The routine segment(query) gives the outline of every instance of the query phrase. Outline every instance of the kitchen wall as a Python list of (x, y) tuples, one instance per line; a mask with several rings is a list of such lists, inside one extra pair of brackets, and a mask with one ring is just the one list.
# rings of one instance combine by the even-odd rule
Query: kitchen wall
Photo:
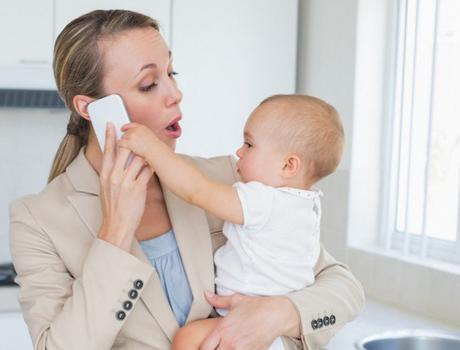
[(383, 252), (376, 244), (379, 227), (380, 207), (379, 203), (380, 177), (383, 173), (382, 131), (385, 126), (385, 90), (389, 75), (384, 68), (388, 62), (387, 35), (391, 34), (391, 28), (387, 27), (391, 17), (393, 3), (376, 0), (359, 1), (355, 0), (309, 0), (300, 2), (300, 21), (297, 88), (299, 92), (311, 94), (325, 99), (337, 108), (342, 118), (346, 134), (346, 147), (343, 160), (336, 173), (321, 181), (319, 187), (324, 191), (323, 207), (322, 240), (328, 250), (337, 258), (348, 263), (354, 273), (363, 284), (367, 296), (452, 325), (460, 326), (460, 303), (454, 301), (460, 293), (460, 275), (459, 268), (440, 263), (413, 261)]
[(28, 194), (39, 192), (46, 184), (49, 170), (56, 150), (65, 132), (68, 119), (68, 113), (62, 110), (56, 111), (36, 109), (0, 109), (0, 179), (1, 183), (0, 190), (0, 262), (10, 261), (8, 233), (8, 203), (14, 198)]
[(323, 191), (325, 195), (323, 199), (323, 214), (322, 239), (328, 250), (339, 259), (344, 261), (346, 257), (347, 227), (351, 149), (353, 133), (354, 93), (356, 28), (358, 0), (310, 0), (300, 2), (299, 11), (300, 15), (297, 88), (299, 92), (317, 96), (331, 103), (338, 111), (343, 121), (346, 137), (346, 147), (342, 161), (337, 171), (325, 179), (318, 185)]

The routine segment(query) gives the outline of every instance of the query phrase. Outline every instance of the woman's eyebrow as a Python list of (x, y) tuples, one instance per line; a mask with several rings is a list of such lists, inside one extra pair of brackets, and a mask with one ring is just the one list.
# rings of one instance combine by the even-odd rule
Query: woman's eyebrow
[(147, 64), (146, 64), (140, 68), (139, 72), (137, 73), (135, 77), (137, 77), (143, 70), (147, 69), (152, 68), (156, 69), (157, 67), (156, 63), (149, 63)]
[[(136, 75), (136, 78), (144, 69), (155, 68), (156, 70), (157, 66), (156, 63), (149, 63), (141, 67), (139, 71)], [(172, 53), (170, 49), (169, 52), (168, 50), (170, 60), (172, 60)]]

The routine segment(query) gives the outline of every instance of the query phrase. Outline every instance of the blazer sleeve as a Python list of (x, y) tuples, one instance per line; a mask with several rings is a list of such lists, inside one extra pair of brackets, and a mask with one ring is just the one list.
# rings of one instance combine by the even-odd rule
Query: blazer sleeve
[[(122, 309), (122, 302), (126, 300), (128, 291), (133, 289), (133, 281), (140, 280), (146, 283), (152, 272), (151, 267), (130, 254), (102, 240), (95, 238), (87, 254), (80, 277), (74, 278), (67, 269), (46, 232), (38, 225), (24, 199), (19, 199), (10, 204), (10, 245), (14, 265), (17, 272), (16, 282), (20, 285), (19, 302), (33, 342), (33, 348), (37, 350), (78, 349), (111, 349), (118, 332), (129, 315), (127, 310), (122, 321), (115, 316)], [(140, 297), (133, 299), (133, 308)], [(138, 291), (139, 296), (143, 292), (141, 287)]]
[(356, 317), (364, 306), (364, 292), (362, 286), (345, 265), (338, 262), (321, 246), (321, 250), (319, 259), (315, 267), (315, 283), (303, 289), (289, 294), (287, 296), (295, 306), (300, 317), (300, 321), (301, 341), (304, 349), (312, 350), (325, 346), (342, 327)]

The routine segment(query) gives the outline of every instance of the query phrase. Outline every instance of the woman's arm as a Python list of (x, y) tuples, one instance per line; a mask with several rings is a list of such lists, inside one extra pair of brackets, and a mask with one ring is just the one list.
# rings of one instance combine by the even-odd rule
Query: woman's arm
[[(303, 349), (314, 350), (326, 345), (341, 327), (355, 318), (364, 305), (364, 293), (361, 285), (346, 267), (336, 261), (322, 248), (320, 258), (315, 268), (316, 273), (316, 279), (314, 284), (301, 290), (289, 294), (285, 296), (263, 297), (253, 297), (237, 294), (226, 297), (217, 296), (207, 297), (209, 303), (218, 308), (226, 308), (230, 311), (222, 320), (202, 345), (201, 349), (206, 350), (215, 349), (216, 344), (220, 344), (218, 348), (223, 350), (236, 349), (245, 349), (250, 350), (265, 349), (278, 336), (284, 335), (288, 337), (300, 339)], [(326, 316), (328, 321), (324, 321)]]
[[(133, 288), (133, 281), (139, 279), (147, 282), (152, 272), (151, 267), (125, 251), (114, 246), (101, 239), (94, 239), (83, 264), (80, 276), (76, 279), (69, 272), (51, 240), (36, 221), (29, 208), (27, 200), (17, 200), (10, 205), (10, 239), (12, 259), (18, 275), (16, 281), (20, 286), (19, 300), (25, 321), (28, 327), (35, 350), (82, 349), (110, 349), (124, 321), (117, 318), (117, 312), (123, 309), (122, 302), (128, 299), (127, 291)], [(139, 297), (133, 300), (133, 310)], [(64, 226), (62, 233), (66, 234)], [(73, 247), (66, 247), (70, 251)]]
[(291, 293), (287, 296), (293, 304), (300, 316), (300, 336), (305, 349), (316, 349), (327, 344), (336, 333), (346, 324), (354, 319), (363, 308), (365, 299), (363, 287), (353, 275), (347, 266), (337, 261), (322, 247), (319, 259), (315, 267), (315, 283), (305, 289)]
[(237, 192), (231, 185), (220, 183), (207, 178), (197, 167), (178, 155), (169, 147), (156, 137), (154, 133), (146, 127), (135, 123), (131, 123), (124, 126), (122, 130), (126, 131), (117, 145), (129, 149), (146, 160), (149, 165), (153, 168), (160, 178), (163, 183), (177, 195), (189, 203), (197, 206), (223, 220), (238, 224), (243, 224), (243, 213), (240, 201), (238, 197)]
[[(115, 153), (115, 136), (113, 126), (107, 132), (103, 164), (100, 177), (101, 187), (100, 196), (103, 214), (103, 223), (97, 237), (88, 242), (87, 256), (79, 256), (72, 244), (71, 235), (67, 236), (66, 218), (70, 219), (77, 214), (72, 210), (66, 210), (64, 197), (69, 189), (58, 184), (46, 195), (14, 201), (10, 207), (10, 239), (13, 262), (18, 275), (16, 280), (20, 287), (20, 303), (35, 349), (45, 350), (70, 349), (110, 349), (129, 312), (123, 308), (124, 301), (131, 300), (132, 311), (144, 288), (134, 285), (133, 281), (140, 280), (146, 283), (152, 274), (151, 266), (140, 261), (130, 253), (131, 243), (145, 207), (146, 188), (152, 172), (138, 156), (127, 170), (123, 169), (129, 154), (127, 150)], [(66, 265), (65, 259), (84, 262), (77, 276), (73, 276)], [(130, 298), (127, 291), (137, 289), (136, 298)]]

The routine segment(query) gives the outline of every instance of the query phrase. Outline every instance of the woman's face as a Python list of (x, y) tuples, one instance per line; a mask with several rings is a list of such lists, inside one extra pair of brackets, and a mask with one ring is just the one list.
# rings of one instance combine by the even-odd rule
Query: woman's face
[(160, 139), (174, 149), (176, 144), (176, 140), (181, 134), (179, 123), (181, 116), (180, 103), (182, 98), (182, 94), (175, 81), (171, 54), (165, 42), (157, 30), (150, 28), (123, 31), (110, 38), (105, 39), (100, 42), (104, 63), (103, 89), (105, 94), (119, 94), (123, 99), (131, 120), (149, 127)]

